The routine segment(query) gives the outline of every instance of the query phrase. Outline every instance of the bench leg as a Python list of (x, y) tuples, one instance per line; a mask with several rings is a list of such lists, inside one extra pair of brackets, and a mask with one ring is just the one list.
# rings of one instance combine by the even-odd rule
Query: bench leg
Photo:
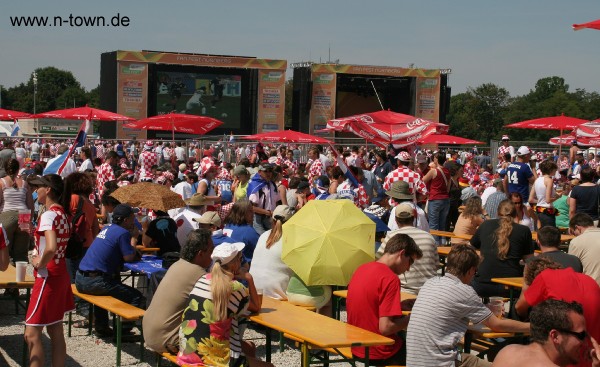
[(302, 357), (301, 355), (302, 360), (301, 365), (303, 367), (309, 367), (310, 363), (310, 357), (308, 343), (305, 341), (304, 341), (301, 346), (301, 351)]
[(112, 316), (117, 319), (116, 320), (116, 344), (117, 348), (116, 355), (116, 366), (119, 367), (121, 366), (121, 358), (122, 328), (122, 320), (120, 316), (116, 315)]
[(94, 304), (90, 303), (90, 307), (88, 307), (88, 335), (91, 335), (92, 333), (92, 326), (94, 322), (95, 306)]
[(271, 344), (272, 342), (271, 329), (267, 327), (265, 332), (266, 338), (265, 353), (266, 351), (266, 362), (271, 362)]
[(68, 337), (70, 338), (72, 335), (71, 329), (72, 325), (72, 312), (69, 312), (68, 319)]
[(370, 366), (369, 347), (365, 347), (365, 354), (364, 363), (366, 367)]
[(283, 353), (284, 351), (284, 344), (285, 342), (283, 332), (279, 332), (279, 349), (280, 353)]
[(140, 333), (140, 361), (143, 362), (144, 362), (144, 354), (145, 350), (144, 345), (143, 324), (141, 320), (140, 321), (140, 327), (139, 325)]

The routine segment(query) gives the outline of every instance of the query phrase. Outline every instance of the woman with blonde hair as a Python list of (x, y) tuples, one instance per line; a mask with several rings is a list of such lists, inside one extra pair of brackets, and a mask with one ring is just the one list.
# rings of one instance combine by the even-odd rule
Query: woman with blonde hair
[[(252, 275), (241, 266), (244, 243), (224, 243), (215, 248), (211, 256), (213, 265), (210, 273), (202, 276), (196, 283), (190, 294), (188, 307), (184, 310), (180, 330), (180, 346), (178, 356), (178, 364), (194, 366), (216, 366), (220, 367), (243, 366), (246, 358), (242, 349), (244, 328), (240, 320), (241, 316), (247, 311), (258, 312), (261, 307), (260, 300), (255, 287)], [(240, 281), (245, 281), (249, 287), (244, 286)]]
[(290, 278), (292, 274), (292, 270), (281, 260), (282, 244), (283, 224), (291, 218), (294, 213), (294, 208), (284, 205), (280, 205), (275, 208), (272, 217), (273, 225), (271, 229), (261, 235), (254, 251), (254, 259), (251, 267), (250, 272), (254, 278), (257, 289), (262, 290), (262, 295), (277, 299), (287, 299), (286, 291)]
[[(474, 235), (477, 229), (483, 222), (487, 216), (482, 206), (482, 201), (480, 197), (475, 196), (470, 198), (466, 202), (465, 206), (457, 221), (454, 230), (454, 235)], [(468, 240), (455, 237), (451, 237), (451, 245), (468, 244)]]
[(479, 227), (469, 243), (479, 250), (483, 259), (473, 281), (472, 285), (480, 297), (501, 296), (506, 297), (510, 294), (503, 285), (491, 282), (491, 278), (512, 277), (519, 277), (523, 275), (523, 271), (520, 261), (530, 257), (534, 250), (531, 231), (528, 227), (514, 222), (517, 212), (515, 205), (508, 199), (500, 203), (498, 209), (498, 219), (485, 220)]

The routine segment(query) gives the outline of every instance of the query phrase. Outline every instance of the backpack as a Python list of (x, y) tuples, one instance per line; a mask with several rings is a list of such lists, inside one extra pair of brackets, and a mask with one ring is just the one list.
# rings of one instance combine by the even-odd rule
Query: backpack
[(76, 259), (80, 258), (83, 252), (83, 246), (85, 239), (85, 235), (84, 235), (86, 219), (83, 212), (83, 205), (84, 199), (80, 194), (77, 209), (73, 216), (71, 220), (71, 235), (69, 239), (65, 253), (65, 257), (69, 259)]

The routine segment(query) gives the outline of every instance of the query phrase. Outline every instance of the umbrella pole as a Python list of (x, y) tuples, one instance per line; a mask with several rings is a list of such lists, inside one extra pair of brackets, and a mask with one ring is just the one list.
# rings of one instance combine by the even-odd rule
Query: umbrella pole
[[(559, 147), (558, 158), (560, 163), (560, 159), (562, 148), (562, 142), (561, 140), (563, 139), (559, 139)], [(563, 134), (563, 130), (561, 127), (560, 131), (560, 135), (558, 136), (562, 136)]]

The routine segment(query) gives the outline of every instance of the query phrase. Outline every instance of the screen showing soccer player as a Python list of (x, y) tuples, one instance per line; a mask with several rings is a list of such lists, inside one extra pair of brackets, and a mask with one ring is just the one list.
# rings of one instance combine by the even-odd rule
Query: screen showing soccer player
[(210, 74), (204, 73), (168, 72), (158, 72), (156, 106), (158, 115), (172, 112), (214, 117), (224, 122), (223, 128), (230, 128), (234, 129), (240, 127), (242, 84), (242, 75)]

